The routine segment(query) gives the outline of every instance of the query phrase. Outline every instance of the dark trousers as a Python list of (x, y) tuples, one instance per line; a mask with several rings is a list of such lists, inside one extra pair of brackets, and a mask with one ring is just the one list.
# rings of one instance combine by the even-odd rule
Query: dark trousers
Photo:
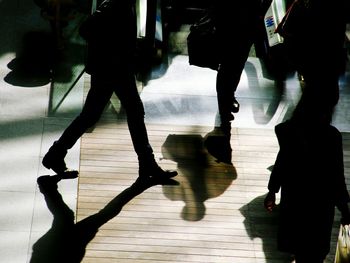
[(145, 115), (143, 104), (138, 93), (134, 75), (128, 72), (122, 73), (114, 78), (106, 78), (101, 76), (91, 75), (91, 86), (81, 113), (67, 128), (57, 142), (62, 147), (69, 150), (83, 134), (99, 120), (114, 91), (118, 97), (126, 113), (129, 130), (134, 148), (140, 160), (153, 159), (153, 151), (149, 143), (147, 132), (144, 121), (144, 113)]
[(219, 112), (222, 120), (226, 120), (224, 119), (231, 114), (231, 110), (235, 96), (235, 93), (239, 84), (242, 73), (249, 55), (250, 50), (253, 44), (253, 39), (247, 36), (239, 40), (239, 42), (233, 41), (235, 42), (227, 41), (223, 40), (224, 45), (222, 49), (226, 51), (222, 54), (221, 64), (217, 74), (216, 82), (216, 86), (218, 105)]

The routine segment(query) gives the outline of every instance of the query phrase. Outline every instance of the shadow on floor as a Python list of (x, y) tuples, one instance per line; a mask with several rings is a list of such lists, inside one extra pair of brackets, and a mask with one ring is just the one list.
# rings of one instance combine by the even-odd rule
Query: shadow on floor
[(277, 251), (277, 239), (278, 217), (278, 206), (274, 211), (270, 213), (267, 212), (264, 207), (264, 203), (265, 195), (262, 195), (255, 198), (245, 205), (238, 209), (245, 218), (244, 225), (249, 236), (251, 240), (257, 239), (261, 239), (262, 246), (265, 256), (265, 263), (273, 263), (277, 262), (282, 263), (289, 263), (293, 261), (290, 255)]
[(233, 165), (221, 162), (217, 162), (208, 152), (204, 146), (204, 138), (200, 135), (177, 135), (173, 134), (168, 136), (162, 147), (163, 158), (171, 160), (177, 163), (177, 169), (179, 173), (177, 179), (180, 183), (180, 187), (172, 188), (164, 186), (163, 191), (166, 197), (173, 201), (178, 200), (184, 201), (185, 205), (182, 210), (181, 216), (184, 220), (193, 221), (198, 221), (204, 218), (206, 209), (205, 204), (206, 200), (217, 197), (224, 193), (226, 190), (237, 177), (236, 169)]
[(97, 213), (90, 216), (76, 223), (74, 221), (74, 212), (67, 206), (57, 188), (57, 184), (61, 178), (56, 175), (52, 176), (45, 175), (38, 178), (39, 189), (43, 193), (48, 208), (53, 215), (53, 222), (51, 228), (33, 245), (30, 263), (61, 263), (65, 262), (76, 263), (80, 262), (84, 258), (86, 247), (90, 241), (94, 238), (100, 227), (119, 214), (123, 207), (125, 205), (135, 197), (151, 187), (157, 185), (178, 185), (177, 181), (170, 179), (160, 181), (155, 179), (139, 179), (129, 187), (124, 190), (112, 200), (102, 209)]

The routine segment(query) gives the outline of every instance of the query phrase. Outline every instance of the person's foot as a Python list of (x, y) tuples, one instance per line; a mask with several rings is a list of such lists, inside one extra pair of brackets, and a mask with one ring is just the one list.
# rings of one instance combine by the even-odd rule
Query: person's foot
[(168, 179), (174, 177), (178, 174), (177, 171), (165, 170), (164, 170), (156, 164), (154, 165), (155, 164), (152, 165), (140, 166), (139, 171), (139, 177), (144, 178), (151, 178), (164, 179)]
[(44, 157), (42, 161), (43, 166), (47, 168), (48, 169), (52, 169), (55, 173), (60, 174), (64, 173), (64, 172), (68, 169), (64, 160), (65, 157), (67, 153), (67, 150), (60, 147), (55, 143), (54, 143)]
[(217, 159), (217, 162), (221, 162), (232, 165), (232, 150), (230, 142), (231, 135), (230, 134), (230, 127), (215, 127), (214, 130), (207, 134), (204, 139), (204, 145), (206, 148), (209, 154), (210, 154)]
[(232, 112), (235, 113), (239, 112), (240, 106), (240, 105), (236, 98), (235, 99), (234, 97), (233, 102), (231, 109)]

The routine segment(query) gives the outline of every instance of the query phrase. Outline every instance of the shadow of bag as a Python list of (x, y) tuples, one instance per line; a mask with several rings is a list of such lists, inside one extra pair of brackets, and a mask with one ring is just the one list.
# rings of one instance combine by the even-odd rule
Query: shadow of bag
[(337, 245), (335, 257), (335, 263), (349, 263), (350, 261), (350, 225), (341, 225), (340, 228)]
[(199, 21), (190, 26), (190, 32), (187, 38), (187, 44), (189, 60), (189, 64), (200, 67), (209, 68), (215, 70), (217, 70), (219, 66), (219, 57), (216, 28), (215, 24), (209, 12), (199, 20)]

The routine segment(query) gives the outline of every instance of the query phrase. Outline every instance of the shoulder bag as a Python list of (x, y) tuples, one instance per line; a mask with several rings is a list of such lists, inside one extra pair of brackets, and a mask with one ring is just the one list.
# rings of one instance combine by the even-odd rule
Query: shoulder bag
[(219, 61), (218, 48), (216, 28), (214, 20), (209, 12), (190, 27), (190, 32), (187, 38), (187, 44), (189, 60), (189, 64), (195, 66), (213, 69), (213, 70), (217, 70), (219, 66)]
[(350, 226), (348, 225), (341, 225), (340, 228), (337, 245), (335, 257), (335, 263), (349, 263), (350, 261)]

